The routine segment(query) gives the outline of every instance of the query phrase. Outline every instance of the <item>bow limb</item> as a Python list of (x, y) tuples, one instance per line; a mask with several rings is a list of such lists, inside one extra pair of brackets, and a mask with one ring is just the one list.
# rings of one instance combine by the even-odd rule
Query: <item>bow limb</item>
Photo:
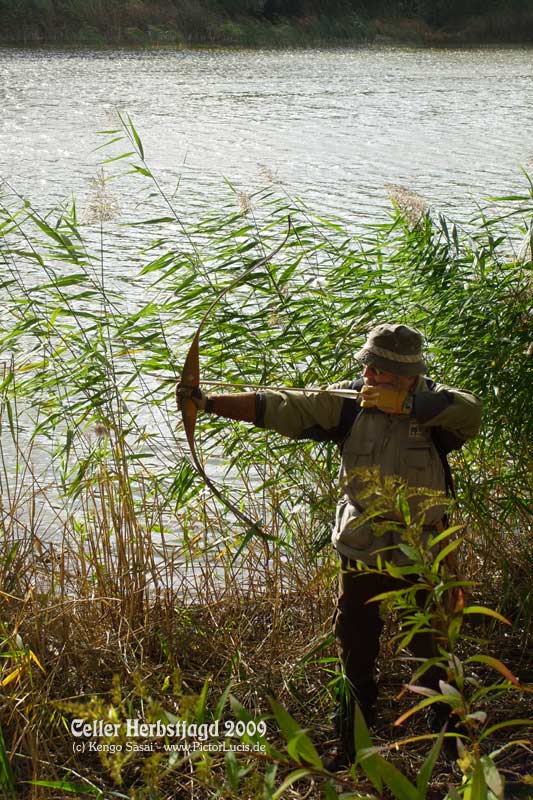
[[(195, 403), (190, 398), (184, 398), (181, 402), (181, 409), (184, 428), (195, 468), (213, 493), (230, 509), (235, 516), (251, 528), (258, 529), (258, 524), (253, 522), (223, 496), (207, 475), (197, 455), (194, 436), (198, 409)], [(194, 389), (199, 387), (200, 380), (199, 369), (199, 328), (194, 337), (183, 367), (180, 381), (181, 385)]]
[[(267, 254), (234, 280), (220, 292), (211, 304), (201, 320), (190, 347), (181, 373), (180, 384), (194, 389), (199, 388), (200, 382), (199, 351), (199, 339), (201, 331), (212, 310), (228, 292), (244, 279), (254, 270), (268, 262), (281, 250), (288, 240), (291, 230), (291, 220), (289, 215), (287, 233), (281, 244)], [(181, 402), (183, 424), (192, 458), (196, 469), (212, 492), (235, 516), (249, 528), (249, 534), (257, 533), (266, 539), (270, 538), (262, 530), (258, 522), (254, 522), (245, 514), (228, 500), (211, 481), (199, 460), (196, 450), (194, 437), (198, 410), (193, 400), (185, 397)]]
[[(180, 384), (194, 389), (199, 388), (200, 379), (199, 362), (199, 329), (195, 335), (184, 364), (180, 379)], [(198, 409), (193, 400), (189, 398), (184, 398), (181, 403), (182, 416), (184, 428), (191, 453), (196, 464), (197, 459), (195, 450), (194, 437)]]

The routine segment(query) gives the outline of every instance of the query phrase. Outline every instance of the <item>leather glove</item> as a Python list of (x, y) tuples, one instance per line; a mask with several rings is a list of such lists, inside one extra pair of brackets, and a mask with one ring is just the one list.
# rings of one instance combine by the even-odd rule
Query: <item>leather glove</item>
[(404, 389), (397, 389), (389, 386), (381, 385), (375, 386), (364, 386), (361, 393), (362, 397), (361, 406), (364, 408), (370, 408), (375, 407), (388, 414), (403, 414), (407, 415), (411, 413), (412, 403), (406, 403), (408, 392)]
[(194, 388), (183, 386), (179, 383), (175, 387), (175, 395), (177, 407), (179, 411), (182, 410), (182, 401), (185, 399), (190, 399), (196, 406), (200, 410), (205, 411), (209, 398), (200, 388)]

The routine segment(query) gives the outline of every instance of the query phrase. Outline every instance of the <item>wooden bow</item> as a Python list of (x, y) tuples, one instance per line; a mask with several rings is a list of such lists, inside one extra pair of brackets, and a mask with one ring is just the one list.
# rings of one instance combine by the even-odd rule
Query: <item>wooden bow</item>
[[(219, 293), (204, 315), (196, 331), (181, 372), (180, 381), (180, 386), (195, 389), (200, 387), (199, 344), (199, 340), (202, 329), (211, 312), (224, 296), (249, 275), (253, 271), (273, 259), (286, 243), (291, 231), (291, 220), (288, 216), (288, 229), (285, 237), (281, 244), (254, 264)], [(270, 538), (262, 530), (258, 521), (254, 522), (221, 493), (206, 473), (197, 455), (194, 436), (198, 409), (193, 400), (189, 398), (181, 398), (180, 403), (184, 428), (190, 451), (195, 468), (212, 492), (233, 514), (237, 518), (249, 528), (247, 538), (256, 533), (266, 539)]]

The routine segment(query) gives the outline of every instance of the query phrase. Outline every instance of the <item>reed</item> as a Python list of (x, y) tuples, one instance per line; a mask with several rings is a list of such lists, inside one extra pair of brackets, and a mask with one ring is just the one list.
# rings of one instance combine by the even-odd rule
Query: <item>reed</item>
[[(467, 575), (476, 582), (475, 601), (509, 617), (512, 627), (506, 636), (483, 624), (489, 655), (510, 654), (512, 670), (525, 680), (531, 616), (531, 537), (529, 455), (532, 420), (529, 399), (533, 363), (530, 357), (531, 262), (518, 259), (515, 227), (525, 233), (531, 218), (531, 186), (522, 197), (491, 204), (464, 230), (424, 209), (414, 223), (397, 204), (388, 220), (353, 234), (341, 222), (319, 219), (272, 184), (246, 200), (230, 185), (226, 204), (187, 224), (149, 167), (140, 136), (129, 118), (104, 135), (104, 163), (85, 215), (73, 204), (44, 213), (5, 188), (0, 209), (2, 304), (0, 400), (1, 541), (0, 546), (1, 628), (0, 781), (5, 797), (97, 796), (135, 798), (301, 796), (294, 762), (311, 766), (311, 795), (334, 790), (299, 730), (313, 729), (312, 740), (322, 748), (331, 736), (327, 719), (335, 680), (335, 656), (329, 631), (336, 565), (326, 542), (337, 490), (337, 459), (330, 447), (283, 441), (271, 434), (209, 417), (198, 421), (198, 449), (224, 492), (264, 526), (273, 541), (251, 538), (202, 484), (191, 465), (173, 402), (173, 386), (196, 326), (219, 291), (252, 266), (249, 276), (214, 308), (201, 335), (201, 369), (206, 379), (255, 385), (319, 386), (357, 373), (354, 356), (370, 324), (393, 317), (423, 328), (431, 345), (431, 374), (439, 380), (475, 390), (485, 399), (484, 432), (455, 463)], [(69, 725), (73, 718), (208, 721), (268, 719), (264, 754), (128, 752), (74, 753)], [(111, 196), (113, 169), (125, 171), (146, 196), (147, 217), (130, 219), (126, 196)], [(426, 761), (427, 741), (402, 747), (402, 768), (411, 776)], [(285, 236), (287, 214), (294, 221), (291, 239), (271, 263), (252, 269)], [(523, 715), (495, 699), (495, 710), (508, 721)], [(504, 749), (503, 768), (518, 776), (523, 768)], [(388, 710), (391, 722), (406, 710), (405, 699)], [(281, 732), (301, 743), (283, 752)], [(358, 773), (348, 787), (363, 791), (366, 778)], [(384, 670), (394, 654), (392, 643), (382, 655)], [(492, 739), (504, 746), (505, 727)], [(400, 689), (389, 681), (383, 692)]]

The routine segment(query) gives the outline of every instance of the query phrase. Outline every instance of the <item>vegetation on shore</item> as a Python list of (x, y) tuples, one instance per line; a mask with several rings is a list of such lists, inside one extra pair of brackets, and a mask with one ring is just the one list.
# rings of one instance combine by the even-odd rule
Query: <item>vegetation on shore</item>
[[(228, 207), (208, 210), (195, 224), (186, 225), (146, 162), (141, 139), (130, 121), (106, 133), (106, 170), (123, 170), (144, 198), (145, 218), (121, 219), (111, 174), (99, 173), (91, 203), (43, 212), (4, 185), (0, 212), (2, 305), (0, 400), (1, 541), (0, 546), (0, 790), (6, 798), (94, 797), (163, 800), (174, 798), (337, 798), (337, 784), (324, 771), (320, 755), (332, 740), (328, 719), (338, 678), (330, 625), (337, 564), (326, 543), (337, 491), (337, 457), (331, 446), (290, 442), (241, 424), (203, 416), (198, 425), (199, 448), (221, 485), (272, 538), (250, 538), (206, 488), (191, 467), (171, 391), (194, 330), (220, 290), (284, 238), (290, 213), (293, 227), (289, 241), (273, 262), (254, 270), (212, 310), (200, 340), (203, 377), (239, 383), (302, 386), (328, 383), (356, 373), (354, 356), (370, 324), (394, 317), (423, 329), (430, 344), (431, 376), (482, 395), (485, 409), (482, 435), (455, 459), (459, 505), (453, 516), (463, 547), (466, 608), (446, 605), (446, 591), (456, 578), (445, 562), (421, 548), (416, 526), (407, 519), (406, 547), (410, 547), (420, 579), (433, 587), (431, 606), (414, 619), (408, 594), (390, 598), (398, 616), (420, 627), (438, 625), (450, 682), (442, 691), (464, 729), (464, 749), (456, 765), (439, 758), (440, 740), (431, 748), (421, 710), (392, 727), (421, 697), (402, 690), (413, 666), (399, 657), (393, 620), (382, 658), (381, 718), (371, 742), (360, 721), (357, 732), (362, 758), (352, 773), (339, 777), (345, 797), (392, 797), (416, 800), (528, 797), (531, 705), (532, 544), (530, 450), (532, 437), (531, 246), (533, 187), (479, 212), (467, 231), (427, 209), (421, 199), (400, 187), (388, 187), (394, 203), (390, 219), (352, 236), (340, 220), (322, 220), (271, 184), (253, 197), (228, 186)], [(164, 750), (164, 736), (126, 736), (120, 726), (126, 719), (194, 724), (242, 723), (231, 741), (242, 750)], [(119, 735), (91, 738), (106, 747), (91, 750), (69, 730), (74, 719), (119, 725)], [(392, 482), (380, 487), (381, 499), (405, 510), (405, 488)], [(127, 240), (138, 252), (122, 266), (116, 255)], [(515, 237), (529, 237), (518, 255)], [(252, 726), (265, 720), (266, 734)]]
[(169, 46), (228, 45), (248, 47), (285, 47), (366, 42), (405, 42), (423, 44), (457, 44), (507, 42), (529, 43), (533, 41), (533, 14), (529, 0), (462, 0), (381, 0), (371, 3), (360, 0), (334, 0), (326, 5), (316, 0), (174, 0), (110, 0), (87, 3), (74, 0), (0, 0), (0, 41), (7, 43), (41, 44)]

